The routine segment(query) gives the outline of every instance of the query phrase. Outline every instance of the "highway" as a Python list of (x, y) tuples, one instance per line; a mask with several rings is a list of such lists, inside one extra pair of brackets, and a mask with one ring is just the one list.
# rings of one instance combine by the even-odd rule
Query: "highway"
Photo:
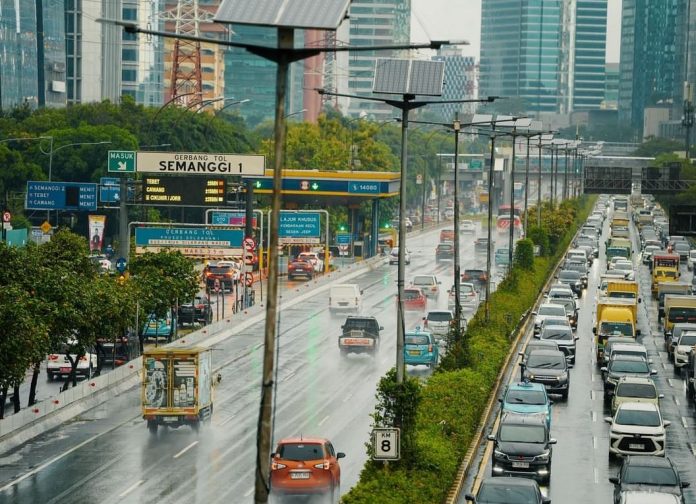
[[(140, 390), (134, 389), (6, 453), (0, 463), (0, 497), (1, 501), (23, 504), (69, 502), (80, 503), (145, 502), (192, 503), (250, 502), (253, 494), (255, 447), (262, 355), (263, 325), (261, 321), (215, 345), (214, 361), (224, 378), (217, 389), (213, 422), (197, 436), (191, 429), (163, 430), (151, 437), (140, 415)], [(384, 327), (382, 344), (376, 358), (361, 356), (339, 357), (337, 338), (343, 318), (329, 315), (326, 292), (310, 296), (307, 300), (281, 311), (274, 440), (293, 435), (312, 435), (330, 438), (337, 450), (348, 453), (342, 461), (342, 494), (355, 484), (366, 459), (364, 444), (368, 439), (376, 383), (394, 363), (396, 326), (395, 301), (397, 267), (385, 264), (354, 279), (364, 290), (364, 313), (375, 316)], [(438, 230), (407, 239), (413, 262), (407, 268), (407, 284), (416, 273), (435, 273), (442, 284), (437, 302), (429, 302), (430, 309), (447, 307), (447, 289), (452, 285), (452, 264), (444, 262), (435, 267), (434, 252)], [(462, 267), (485, 267), (485, 257), (473, 254), (473, 238), (462, 239)], [(407, 327), (418, 325), (424, 313), (407, 311)], [(280, 303), (300, 288), (304, 282), (288, 283)], [(427, 378), (426, 367), (408, 368), (408, 372)]]
[[(542, 490), (553, 502), (563, 504), (612, 503), (614, 487), (607, 478), (617, 475), (621, 461), (609, 461), (609, 424), (604, 422), (604, 417), (610, 416), (609, 405), (604, 406), (601, 374), (595, 363), (592, 331), (597, 288), (600, 276), (606, 269), (604, 242), (609, 235), (610, 214), (605, 222), (600, 244), (600, 259), (594, 261), (588, 287), (580, 301), (576, 366), (571, 371), (571, 385), (568, 402), (564, 402), (560, 397), (554, 397), (551, 434), (559, 442), (553, 449), (551, 484)], [(667, 455), (674, 461), (680, 472), (683, 481), (691, 481), (692, 487), (684, 490), (686, 502), (696, 502), (696, 425), (694, 404), (687, 398), (685, 381), (675, 371), (665, 352), (662, 329), (657, 322), (657, 305), (650, 295), (650, 273), (647, 265), (642, 265), (638, 253), (640, 247), (636, 229), (631, 227), (637, 278), (640, 284), (642, 302), (639, 306), (638, 324), (642, 334), (638, 339), (648, 350), (653, 369), (658, 370), (655, 380), (659, 393), (665, 394), (659, 405), (664, 419), (672, 422), (667, 429)], [(487, 442), (484, 437), (483, 445), (479, 449), (463, 493), (470, 493), (477, 488), (482, 478), (490, 477), (492, 443)], [(519, 379), (518, 361), (514, 359), (512, 367), (512, 379)], [(682, 265), (682, 279), (689, 281), (692, 275)], [(523, 341), (528, 341), (531, 335), (527, 334)], [(463, 494), (459, 502), (465, 503)], [(490, 434), (490, 424), (485, 434)]]

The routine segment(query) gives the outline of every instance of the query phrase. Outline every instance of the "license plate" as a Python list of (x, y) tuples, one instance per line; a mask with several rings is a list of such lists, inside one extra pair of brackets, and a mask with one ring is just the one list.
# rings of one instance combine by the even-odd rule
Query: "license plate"
[(644, 449), (644, 445), (642, 444), (629, 444), (629, 449), (639, 450), (643, 450)]
[(310, 477), (310, 473), (308, 472), (291, 472), (290, 475), (291, 475), (291, 479), (309, 479)]
[(163, 421), (166, 422), (174, 422), (178, 421), (178, 417), (170, 416), (166, 416), (168, 417), (163, 417)]
[(69, 373), (71, 370), (71, 368), (69, 367), (61, 367), (60, 370), (61, 373)]
[(415, 356), (419, 356), (420, 355), (420, 351), (416, 350), (409, 350), (409, 355)]
[(529, 463), (527, 462), (512, 462), (512, 467), (515, 468), (522, 468), (526, 469), (529, 468)]

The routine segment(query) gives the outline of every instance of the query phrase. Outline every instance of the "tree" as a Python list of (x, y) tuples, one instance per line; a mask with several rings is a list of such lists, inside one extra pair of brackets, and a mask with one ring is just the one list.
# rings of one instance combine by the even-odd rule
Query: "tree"
[(683, 143), (668, 139), (651, 137), (644, 141), (640, 146), (633, 154), (634, 156), (641, 157), (655, 157), (661, 154), (667, 153), (670, 154), (683, 149)]

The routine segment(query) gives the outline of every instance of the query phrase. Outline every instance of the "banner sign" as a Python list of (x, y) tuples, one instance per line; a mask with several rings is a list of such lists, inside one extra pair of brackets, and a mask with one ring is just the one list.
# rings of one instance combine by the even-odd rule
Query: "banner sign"
[(100, 252), (103, 247), (103, 242), (105, 226), (106, 216), (100, 215), (89, 215), (88, 218), (89, 244), (90, 248), (90, 252)]
[(317, 212), (303, 212), (281, 211), (280, 217), (279, 236), (279, 243), (284, 244), (294, 243), (297, 244), (313, 244), (320, 243), (320, 232), (321, 214)]
[(180, 153), (147, 151), (145, 152), (137, 152), (136, 167), (138, 172), (166, 174), (181, 174), (213, 176), (265, 175), (265, 157), (261, 155), (249, 155), (202, 153)]

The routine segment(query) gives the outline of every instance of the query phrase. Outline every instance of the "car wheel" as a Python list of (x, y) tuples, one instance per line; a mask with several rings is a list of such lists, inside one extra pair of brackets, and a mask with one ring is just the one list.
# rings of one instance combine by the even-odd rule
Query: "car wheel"
[(53, 381), (55, 377), (55, 375), (53, 373), (49, 372), (47, 372), (47, 381)]
[(568, 400), (569, 391), (568, 390), (564, 390), (566, 391), (563, 391), (561, 395), (562, 395), (563, 400), (566, 401)]
[(156, 434), (158, 429), (158, 424), (154, 421), (149, 420), (147, 423), (147, 427), (150, 434)]

